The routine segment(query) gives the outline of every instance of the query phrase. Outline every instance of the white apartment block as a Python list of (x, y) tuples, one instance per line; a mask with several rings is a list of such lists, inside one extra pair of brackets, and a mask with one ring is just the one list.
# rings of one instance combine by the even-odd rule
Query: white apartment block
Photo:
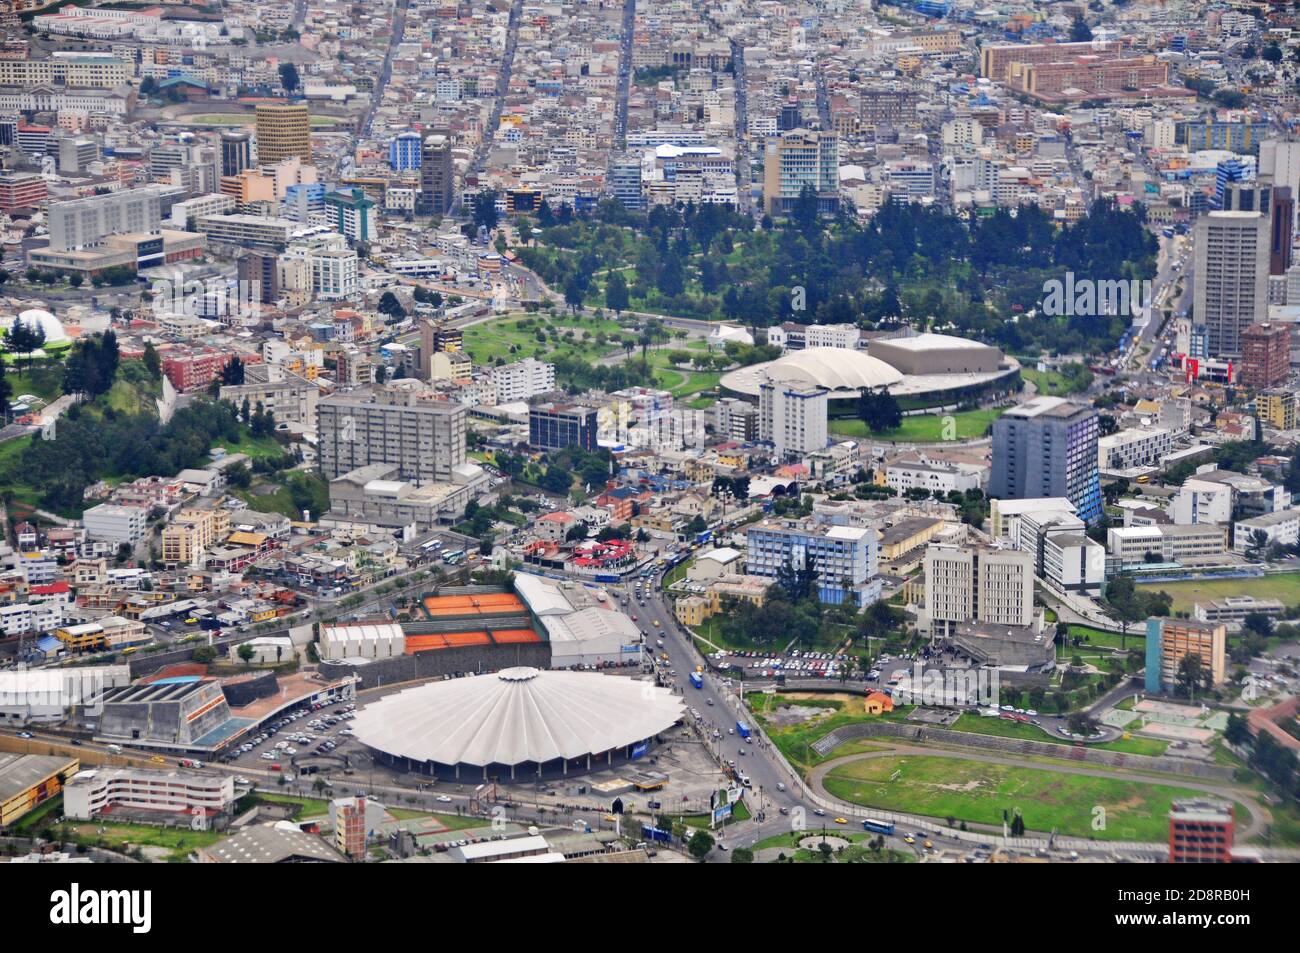
[(553, 364), (529, 357), (524, 360), (490, 368), (489, 377), (496, 390), (496, 404), (505, 404), (527, 400), (535, 396), (555, 390), (556, 385), (555, 368)]
[(137, 768), (101, 768), (79, 772), (64, 788), (64, 813), (70, 818), (91, 819), (110, 809), (211, 815), (226, 812), (235, 799), (233, 775), (206, 774), (194, 771), (164, 770)]
[(1168, 511), (1177, 525), (1226, 524), (1232, 516), (1233, 496), (1232, 488), (1226, 484), (1201, 481), (1189, 477), (1172, 499)]
[(760, 440), (772, 443), (779, 458), (789, 455), (803, 455), (825, 448), (828, 440), (827, 416), (828, 402), (828, 391), (815, 385), (793, 381), (777, 381), (769, 378), (760, 383)]
[(1174, 434), (1169, 430), (1161, 427), (1127, 429), (1098, 439), (1098, 465), (1100, 470), (1123, 470), (1157, 465), (1162, 457), (1174, 449)]
[(919, 462), (915, 463), (892, 463), (886, 469), (886, 485), (901, 495), (914, 488), (923, 488), (934, 494), (945, 494), (954, 490), (962, 492), (980, 487), (979, 473), (950, 463)]
[(1034, 560), (1032, 554), (1011, 549), (969, 548), (941, 544), (930, 546), (925, 555), (925, 613), (932, 636), (952, 634), (958, 624), (972, 621), (1013, 626), (1030, 626), (1033, 622)]
[(105, 541), (115, 546), (125, 543), (134, 546), (145, 537), (147, 530), (147, 509), (140, 507), (105, 503), (89, 508), (83, 513), (83, 522), (89, 538)]
[(1063, 512), (1074, 514), (1077, 508), (1067, 497), (1051, 498), (1003, 499), (990, 499), (990, 518), (989, 533), (995, 539), (1014, 538), (1015, 518), (1025, 514)]
[(0, 606), (0, 631), (7, 637), (20, 635), (31, 632), (48, 632), (63, 624), (63, 605), (56, 603), (17, 603)]
[(1108, 530), (1107, 546), (1110, 560), (1123, 565), (1136, 565), (1146, 561), (1148, 552), (1160, 562), (1181, 562), (1203, 556), (1219, 555), (1227, 552), (1227, 525), (1204, 524), (1192, 525), (1164, 525), (1118, 527)]
[(1300, 509), (1288, 509), (1241, 520), (1235, 524), (1233, 535), (1233, 550), (1243, 554), (1256, 550), (1255, 533), (1264, 533), (1265, 546), (1275, 543), (1283, 546), (1294, 545), (1300, 541)]

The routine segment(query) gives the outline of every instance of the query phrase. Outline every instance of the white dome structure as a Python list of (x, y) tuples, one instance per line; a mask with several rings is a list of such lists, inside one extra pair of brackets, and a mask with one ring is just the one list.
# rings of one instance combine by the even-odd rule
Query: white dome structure
[(841, 396), (851, 393), (854, 397), (863, 388), (874, 389), (899, 384), (904, 376), (893, 367), (861, 350), (831, 347), (813, 347), (789, 353), (776, 360), (739, 369), (723, 376), (721, 383), (723, 387), (742, 394), (757, 395), (762, 378), (800, 381), (815, 384)]
[(667, 690), (629, 677), (515, 666), (492, 674), (427, 683), (386, 697), (360, 710), (352, 726), (353, 736), (388, 760), (423, 773), (460, 775), (461, 768), (481, 770), (486, 778), (489, 766), (502, 766), (514, 777), (516, 768), (525, 767), (525, 774), (577, 772), (618, 759), (637, 757), (636, 747), (673, 726), (684, 714), (684, 702)]
[(29, 327), (39, 327), (44, 334), (44, 350), (54, 350), (69, 347), (71, 342), (60, 320), (47, 310), (36, 308), (21, 311), (17, 316), (0, 316), (0, 334), (7, 333), (17, 322)]

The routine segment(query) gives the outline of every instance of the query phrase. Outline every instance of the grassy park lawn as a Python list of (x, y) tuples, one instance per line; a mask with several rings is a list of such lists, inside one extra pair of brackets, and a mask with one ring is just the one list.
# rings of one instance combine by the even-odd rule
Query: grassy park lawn
[[(604, 319), (591, 319), (560, 316), (549, 320), (545, 314), (514, 314), (466, 328), (463, 333), (465, 351), (476, 364), (489, 364), (500, 358), (509, 363), (535, 355), (540, 350), (544, 359), (564, 354), (594, 360), (614, 352), (623, 330), (615, 321)], [(597, 344), (594, 337), (602, 331), (613, 340), (603, 345)], [(539, 329), (546, 330), (546, 342), (538, 341), (536, 334)], [(573, 339), (564, 338), (567, 331), (573, 331)], [(555, 335), (557, 329), (561, 338), (557, 341)]]
[(1084, 625), (1070, 624), (1069, 633), (1072, 639), (1076, 637), (1086, 640), (1078, 646), (1071, 645), (1060, 649), (1060, 655), (1067, 659), (1077, 650), (1088, 646), (1100, 648), (1120, 649), (1143, 648), (1145, 644), (1145, 624), (1134, 623), (1125, 637), (1118, 633), (1111, 632)]
[(1290, 606), (1300, 603), (1300, 571), (1271, 574), (1257, 578), (1208, 579), (1142, 584), (1138, 588), (1156, 592), (1165, 591), (1173, 598), (1173, 611), (1190, 611), (1194, 603), (1220, 599), (1229, 596), (1250, 595), (1260, 599), (1275, 598)]
[(899, 428), (882, 434), (872, 434), (862, 420), (854, 418), (834, 418), (827, 422), (831, 432), (849, 437), (870, 438), (900, 442), (937, 443), (946, 440), (945, 423), (950, 416), (955, 423), (955, 440), (975, 439), (984, 436), (993, 421), (1002, 413), (1002, 409), (994, 408), (958, 412), (950, 415), (928, 414), (905, 416)]
[[(783, 833), (767, 838), (753, 845), (755, 851), (767, 848), (790, 848), (785, 851), (787, 857), (792, 857), (794, 863), (836, 863), (851, 862), (833, 852), (827, 860), (820, 850), (798, 847), (799, 843), (811, 837), (820, 837), (821, 830), (805, 830)], [(916, 855), (910, 851), (898, 850), (887, 847), (878, 852), (867, 849), (852, 852), (852, 862), (869, 863), (905, 863), (916, 862)], [(826, 828), (826, 836), (852, 841), (853, 845), (864, 848), (876, 835), (862, 832), (860, 828), (855, 832), (843, 825), (830, 824)]]
[[(864, 697), (853, 695), (784, 696), (775, 695), (748, 696), (756, 718), (765, 732), (792, 765), (804, 772), (826, 760), (844, 756), (847, 746), (835, 749), (824, 756), (818, 755), (812, 745), (834, 729), (868, 720), (903, 720), (913, 706), (900, 706), (887, 715), (869, 716), (864, 712)], [(779, 725), (765, 714), (785, 704), (832, 709), (833, 711), (793, 724)]]
[(224, 441), (220, 446), (229, 454), (246, 454), (250, 459), (279, 458), (287, 451), (272, 437), (253, 438), (251, 432), (245, 431), (238, 442)]
[[(927, 756), (871, 758), (840, 766), (826, 777), (826, 789), (833, 795), (864, 806), (937, 817), (952, 817), (970, 823), (1001, 825), (1004, 813), (1020, 809), (1028, 830), (1040, 832), (1056, 829), (1062, 835), (1118, 840), (1160, 841), (1168, 836), (1168, 812), (1172, 799), (1194, 796), (1194, 791), (1170, 785), (1149, 784), (1118, 777), (1089, 777), (1038, 769)], [(1099, 807), (1105, 810), (1106, 828), (1093, 830), (1094, 810)]]
[(490, 820), (472, 816), (438, 813), (405, 808), (388, 808), (388, 813), (398, 820), (406, 820), (426, 818), (434, 818), (450, 830), (462, 830), (487, 826), (491, 823)]
[(92, 822), (64, 825), (70, 841), (89, 846), (103, 846), (108, 849), (124, 852), (135, 848), (158, 847), (170, 849), (168, 860), (175, 862), (183, 861), (195, 850), (215, 843), (226, 836), (225, 832), (211, 831), (198, 831), (176, 828), (166, 828), (132, 824), (103, 824)]

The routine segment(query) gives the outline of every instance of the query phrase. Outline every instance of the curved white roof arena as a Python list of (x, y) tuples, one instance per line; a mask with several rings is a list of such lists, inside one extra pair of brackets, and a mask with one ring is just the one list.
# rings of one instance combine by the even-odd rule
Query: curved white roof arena
[(351, 727), (355, 737), (368, 746), (395, 756), (445, 765), (472, 765), (544, 763), (563, 758), (572, 759), (634, 744), (668, 729), (683, 716), (684, 703), (665, 689), (625, 677), (594, 673), (544, 670), (518, 666), (492, 674), (429, 683), (388, 696), (360, 710)]
[(903, 382), (904, 376), (890, 365), (859, 350), (831, 347), (813, 347), (789, 353), (776, 360), (738, 369), (723, 376), (721, 382), (723, 387), (743, 394), (758, 395), (760, 382), (765, 375), (780, 380), (798, 380), (822, 386), (833, 392), (844, 391), (858, 392), (863, 388), (887, 387)]
[(69, 339), (61, 321), (50, 312), (44, 309), (35, 308), (21, 311), (17, 316), (0, 317), (0, 331), (7, 332), (13, 324), (20, 321), (28, 327), (38, 327), (43, 331), (46, 345), (66, 343)]

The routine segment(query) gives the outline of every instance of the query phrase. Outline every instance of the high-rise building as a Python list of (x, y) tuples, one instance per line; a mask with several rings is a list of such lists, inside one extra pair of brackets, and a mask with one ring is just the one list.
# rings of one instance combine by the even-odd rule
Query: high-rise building
[(453, 470), (466, 462), (466, 407), (459, 403), (432, 399), (432, 395), (404, 388), (381, 388), (366, 391), (332, 395), (318, 402), (319, 464), (322, 474), (329, 480), (367, 464), (384, 463), (398, 466), (400, 479), (420, 485), (453, 481)]
[(56, 252), (79, 251), (96, 247), (111, 235), (160, 232), (162, 216), (161, 207), (163, 189), (158, 187), (144, 187), (52, 203), (48, 209), (50, 241), (50, 250)]
[(427, 318), (420, 320), (420, 378), (428, 381), (431, 377), (431, 364), (434, 354), (441, 352), (461, 352), (463, 344), (463, 334), (459, 328), (449, 327)]
[(1090, 524), (1101, 516), (1101, 497), (1098, 464), (1099, 425), (1097, 412), (1090, 406), (1044, 395), (1007, 411), (993, 425), (993, 464), (988, 495), (999, 498), (1028, 499), (1047, 497), (1065, 497), (1074, 505), (1077, 515)]
[(306, 163), (311, 163), (310, 119), (307, 106), (303, 104), (258, 104), (255, 110), (258, 163), (263, 164), (273, 164), (292, 156), (296, 156)]
[(366, 810), (366, 800), (363, 796), (339, 801), (336, 806), (335, 817), (335, 848), (351, 858), (360, 858), (365, 856), (367, 839)]
[(932, 636), (951, 635), (959, 624), (970, 622), (1027, 627), (1034, 623), (1033, 593), (1035, 562), (1033, 553), (1010, 549), (970, 548), (943, 544), (929, 546), (925, 556), (925, 612), (930, 621)]
[(773, 579), (786, 567), (813, 571), (819, 600), (831, 604), (847, 603), (865, 606), (879, 599), (882, 584), (878, 574), (878, 545), (876, 529), (866, 527), (844, 526), (826, 526), (807, 521), (767, 519), (751, 525), (747, 531), (746, 570), (748, 574)]
[(1290, 189), (1292, 196), (1300, 195), (1300, 141), (1278, 140), (1263, 140), (1259, 146), (1258, 168), (1260, 176), (1269, 178), (1277, 187)]
[(812, 188), (818, 197), (819, 210), (832, 213), (837, 206), (839, 184), (838, 161), (838, 139), (833, 132), (796, 129), (768, 137), (765, 148), (763, 197), (765, 210), (771, 215), (783, 215), (789, 212), (806, 187)]
[(447, 214), (451, 209), (454, 197), (454, 169), (452, 159), (452, 142), (450, 136), (440, 133), (430, 135), (423, 140), (420, 167), (420, 190), (416, 209), (422, 214), (439, 216)]
[(366, 196), (360, 188), (354, 188), (347, 191), (337, 191), (326, 194), (323, 199), (326, 211), (338, 232), (346, 237), (350, 243), (368, 242), (373, 241), (377, 236), (374, 211), (375, 202)]
[(249, 295), (255, 301), (269, 304), (277, 300), (280, 294), (278, 278), (278, 257), (275, 253), (265, 250), (252, 249), (245, 252), (237, 261), (237, 272), (238, 280), (251, 290)]
[(1207, 347), (1212, 358), (1241, 355), (1241, 333), (1248, 325), (1266, 320), (1271, 226), (1270, 220), (1257, 211), (1222, 211), (1213, 211), (1198, 219), (1195, 229), (1195, 246), (1193, 314), (1198, 324), (1204, 324), (1207, 330)]
[(828, 438), (827, 424), (828, 392), (825, 388), (802, 381), (775, 380), (766, 377), (760, 384), (759, 402), (760, 440), (772, 443), (778, 457), (801, 455), (825, 449)]
[(609, 189), (615, 199), (628, 210), (640, 210), (643, 205), (641, 159), (635, 155), (626, 155), (613, 160), (609, 167)]
[(398, 172), (421, 169), (421, 159), (422, 143), (420, 133), (413, 131), (407, 131), (395, 136), (389, 145), (389, 164), (391, 169)]
[(498, 404), (504, 404), (527, 400), (533, 397), (556, 390), (555, 365), (528, 357), (522, 361), (491, 367), (488, 375), (496, 390), (496, 400)]
[(1269, 268), (1270, 275), (1277, 276), (1285, 275), (1292, 263), (1292, 240), (1295, 223), (1295, 194), (1287, 187), (1275, 186), (1273, 192), (1273, 208), (1270, 223), (1271, 228)]
[(1247, 326), (1241, 333), (1242, 357), (1239, 379), (1243, 385), (1255, 388), (1267, 388), (1276, 387), (1286, 382), (1290, 373), (1290, 358), (1292, 325), (1266, 322)]
[(1225, 624), (1173, 618), (1150, 618), (1147, 623), (1145, 689), (1151, 693), (1158, 693), (1183, 683), (1182, 663), (1184, 658), (1194, 655), (1199, 658), (1202, 675), (1201, 684), (1194, 686), (1195, 690), (1203, 690), (1223, 684), (1226, 671), (1225, 661), (1226, 629)]
[(236, 176), (245, 170), (252, 167), (252, 157), (251, 138), (249, 133), (244, 131), (224, 131), (221, 136), (221, 176)]
[(1232, 863), (1235, 823), (1234, 808), (1231, 802), (1205, 797), (1174, 800), (1171, 804), (1169, 836), (1169, 863)]

